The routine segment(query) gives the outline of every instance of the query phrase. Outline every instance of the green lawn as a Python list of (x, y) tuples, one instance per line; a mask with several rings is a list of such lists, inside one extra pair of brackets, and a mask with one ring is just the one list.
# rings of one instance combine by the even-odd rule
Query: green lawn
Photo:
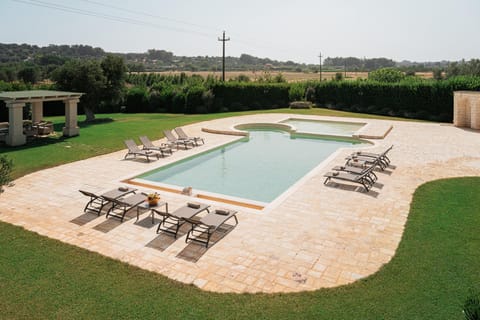
[[(434, 181), (424, 185), (416, 191), (403, 237), (395, 257), (376, 274), (350, 285), (337, 288), (291, 294), (220, 294), (204, 292), (198, 289), (99, 255), (24, 230), (24, 229), (0, 222), (0, 318), (5, 319), (71, 319), (111, 318), (164, 319), (255, 319), (259, 318), (278, 319), (463, 319), (461, 309), (470, 289), (480, 290), (480, 242), (478, 204), (480, 200), (480, 177)], [(189, 123), (253, 112), (206, 115), (141, 114), (122, 114), (100, 115), (115, 121), (81, 127), (81, 136), (65, 139), (61, 137), (42, 139), (25, 147), (15, 148), (0, 148), (0, 152), (5, 153), (14, 161), (16, 177), (44, 168), (123, 149), (123, 139), (145, 134), (154, 139), (161, 137), (161, 130)], [(361, 117), (367, 116), (323, 109), (299, 110), (280, 109), (266, 112), (286, 112), (325, 115)], [(53, 118), (57, 131), (61, 130), (63, 117)]]
[(166, 278), (60, 242), (52, 240), (4, 223), (0, 223), (0, 318), (9, 319), (93, 319), (283, 319), (462, 319), (462, 305), (471, 289), (480, 289), (480, 242), (478, 204), (480, 200), (480, 177), (443, 180), (427, 183), (416, 190), (403, 237), (395, 257), (377, 273), (353, 284), (337, 288), (291, 294), (220, 294), (204, 292), (192, 286), (179, 283)]
[(58, 136), (34, 140), (26, 146), (12, 148), (0, 146), (0, 153), (6, 154), (14, 163), (13, 177), (17, 178), (35, 171), (62, 164), (124, 149), (123, 140), (131, 138), (137, 139), (141, 135), (146, 135), (153, 139), (163, 138), (162, 130), (169, 129), (191, 123), (201, 121), (248, 114), (281, 112), (301, 114), (369, 118), (402, 119), (344, 112), (326, 109), (316, 108), (304, 110), (278, 109), (274, 110), (198, 115), (166, 114), (103, 114), (96, 117), (105, 119), (110, 118), (115, 121), (92, 124), (83, 123), (84, 116), (80, 116), (80, 135), (76, 137), (65, 138), (60, 135), (66, 118), (62, 117), (51, 117), (47, 119), (54, 122)]

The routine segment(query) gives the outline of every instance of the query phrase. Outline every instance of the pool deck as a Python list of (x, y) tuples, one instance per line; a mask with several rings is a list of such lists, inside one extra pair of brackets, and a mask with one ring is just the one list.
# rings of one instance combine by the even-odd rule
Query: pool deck
[[(182, 282), (192, 284), (204, 290), (222, 292), (292, 292), (344, 285), (373, 274), (392, 259), (401, 239), (413, 193), (417, 187), (428, 181), (449, 177), (480, 176), (480, 131), (458, 128), (447, 124), (276, 114), (264, 114), (226, 118), (184, 126), (187, 133), (204, 137), (207, 144), (190, 150), (175, 152), (173, 156), (148, 163), (141, 160), (123, 160), (126, 150), (116, 152), (36, 172), (19, 179), (0, 196), (0, 220), (13, 224), (38, 233), (166, 276)], [(342, 164), (353, 149), (340, 149), (262, 211), (237, 207), (239, 224), (221, 238), (215, 237), (213, 246), (207, 249), (195, 243), (185, 243), (185, 234), (174, 241), (172, 236), (155, 233), (159, 218), (153, 226), (147, 213), (142, 214), (137, 223), (135, 211), (128, 215), (130, 219), (121, 223), (116, 219), (82, 212), (88, 198), (78, 192), (79, 188), (101, 193), (122, 185), (121, 181), (158, 167), (240, 138), (239, 136), (209, 133), (204, 131), (235, 132), (234, 124), (277, 122), (290, 117), (309, 119), (363, 122), (369, 123), (360, 133), (373, 139), (368, 151), (379, 152), (394, 144), (390, 155), (392, 167), (378, 174), (378, 181), (369, 193), (362, 192), (360, 187), (332, 182), (325, 186), (323, 174), (333, 166)], [(161, 192), (162, 200), (168, 201), (170, 212), (195, 199), (178, 194)], [(201, 199), (215, 208), (231, 206)], [(149, 190), (138, 186), (140, 192)]]

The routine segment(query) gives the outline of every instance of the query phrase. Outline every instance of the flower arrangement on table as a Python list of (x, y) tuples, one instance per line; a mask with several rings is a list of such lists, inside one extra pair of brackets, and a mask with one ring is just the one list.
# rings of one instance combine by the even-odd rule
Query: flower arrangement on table
[(156, 193), (151, 193), (147, 195), (147, 200), (149, 205), (151, 206), (155, 206), (157, 205), (160, 198), (160, 196), (159, 194), (155, 192)]

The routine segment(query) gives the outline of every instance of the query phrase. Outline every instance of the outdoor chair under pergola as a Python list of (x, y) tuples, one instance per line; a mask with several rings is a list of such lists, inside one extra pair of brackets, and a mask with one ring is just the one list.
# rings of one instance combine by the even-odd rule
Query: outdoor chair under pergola
[(39, 124), (38, 128), (41, 133), (47, 133), (52, 129), (47, 128), (50, 124), (43, 123), (43, 102), (48, 101), (63, 101), (65, 106), (65, 126), (63, 129), (63, 136), (75, 136), (79, 134), (79, 130), (77, 118), (77, 105), (83, 93), (58, 91), (39, 90), (0, 92), (0, 100), (4, 100), (9, 112), (9, 119), (8, 123), (3, 123), (0, 127), (0, 134), (4, 134), (6, 144), (10, 146), (17, 146), (25, 144), (28, 133), (25, 132), (24, 128), (23, 109), (26, 103), (31, 103), (32, 109), (32, 124)]

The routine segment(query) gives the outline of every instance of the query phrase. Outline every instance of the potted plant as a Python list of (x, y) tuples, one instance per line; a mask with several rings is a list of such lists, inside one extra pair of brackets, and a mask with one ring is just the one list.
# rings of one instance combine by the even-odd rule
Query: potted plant
[(151, 193), (147, 195), (147, 199), (149, 206), (155, 206), (157, 205), (160, 198), (160, 196), (159, 194), (155, 192), (156, 193)]

